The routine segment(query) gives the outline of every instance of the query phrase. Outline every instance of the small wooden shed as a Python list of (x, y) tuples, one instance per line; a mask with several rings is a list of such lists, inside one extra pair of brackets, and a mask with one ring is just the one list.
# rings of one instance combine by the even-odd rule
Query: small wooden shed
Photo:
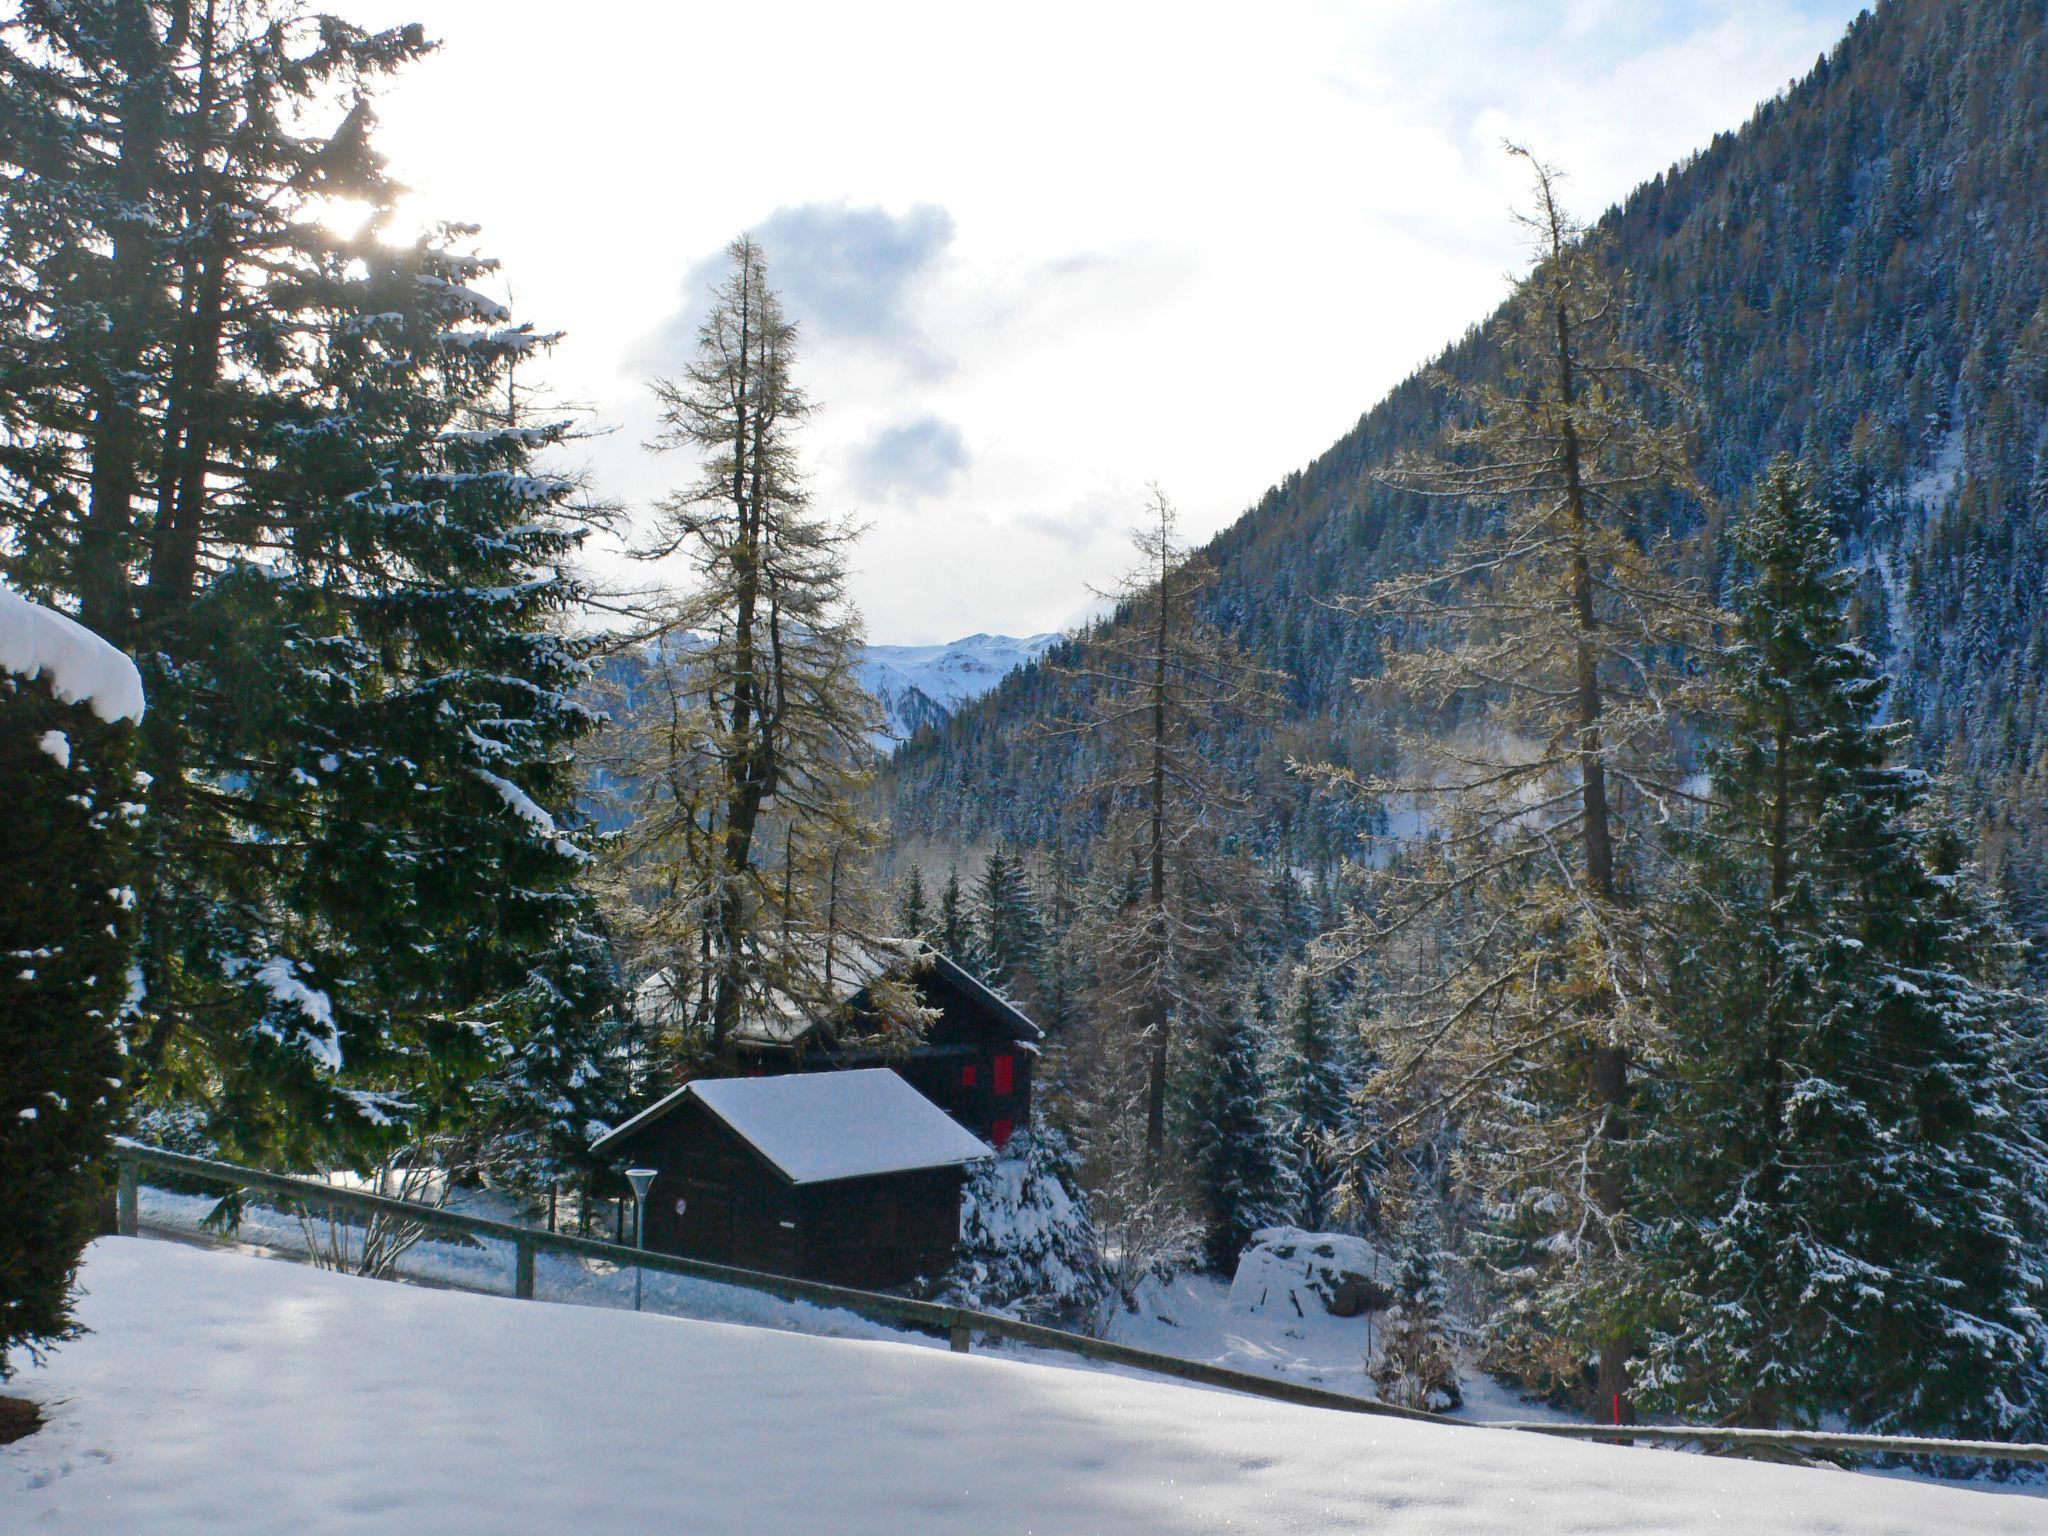
[(692, 1081), (600, 1139), (594, 1149), (618, 1163), (656, 1169), (644, 1211), (647, 1247), (692, 1258), (866, 1288), (900, 1285), (949, 1268), (957, 1249), (962, 1189), (972, 1165), (992, 1155), (990, 1149), (888, 1068)]

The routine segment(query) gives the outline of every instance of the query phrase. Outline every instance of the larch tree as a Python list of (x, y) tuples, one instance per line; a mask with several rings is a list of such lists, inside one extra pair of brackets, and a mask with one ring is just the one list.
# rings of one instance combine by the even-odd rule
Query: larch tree
[(1681, 389), (1628, 342), (1624, 278), (1610, 267), (1599, 237), (1575, 224), (1560, 205), (1557, 172), (1516, 148), (1533, 170), (1535, 267), (1512, 294), (1501, 327), (1502, 375), (1491, 383), (1451, 385), (1454, 422), (1435, 457), (1408, 457), (1383, 472), (1389, 485), (1469, 510), (1474, 531), (1440, 565), (1392, 578), (1346, 607), (1375, 624), (1391, 651), (1380, 689), (1425, 726), (1402, 737), (1399, 773), (1334, 779), (1425, 815), (1429, 845), (1368, 873), (1373, 899), (1327, 944), (1333, 958), (1372, 957), (1382, 977), (1366, 1023), (1386, 1064), (1382, 1086), (1420, 1093), (1419, 1116), (1460, 1113), (1503, 1238), (1502, 1277), (1535, 1302), (1508, 1315), (1538, 1318), (1596, 1356), (1602, 1406), (1625, 1394), (1631, 1341), (1621, 1306), (1630, 1236), (1626, 1162), (1634, 1065), (1657, 1032), (1656, 971), (1640, 906), (1652, 888), (1650, 825), (1684, 794), (1673, 743), (1691, 685), (1679, 662), (1715, 618), (1668, 542), (1647, 543), (1638, 531), (1652, 499), (1702, 497), (1688, 460)]
[(1738, 628), (1722, 657), (1729, 716), (1708, 761), (1712, 806), (1673, 835), (1685, 881), (1669, 945), (1671, 1037), (1636, 1164), (1644, 1214), (1642, 1294), (1653, 1337), (1645, 1376), (1660, 1408), (1763, 1427), (1841, 1418), (1864, 1430), (2002, 1437), (2038, 1434), (2042, 1423), (2044, 1275), (2039, 1246), (2048, 1187), (2042, 1005), (2020, 991), (2019, 946), (1997, 917), (1920, 771), (1898, 766), (1912, 726), (1884, 718), (1887, 685), (1873, 657), (1850, 639), (1845, 614), (1853, 579), (1807, 474), (1784, 459), (1773, 466), (1734, 536), (1745, 571), (1737, 591)]
[(1207, 1024), (1229, 968), (1221, 962), (1247, 895), (1222, 847), (1240, 820), (1245, 798), (1211, 770), (1208, 750), (1223, 733), (1258, 719), (1271, 707), (1271, 677), (1200, 611), (1199, 600), (1213, 580), (1213, 568), (1183, 542), (1172, 503), (1155, 486), (1144, 523), (1132, 535), (1141, 558), (1110, 594), (1115, 612), (1077, 640), (1075, 660), (1052, 668), (1071, 684), (1077, 707), (1050, 729), (1094, 737), (1104, 767), (1094, 786), (1116, 828), (1114, 842), (1136, 858), (1139, 878), (1094, 930), (1097, 1027), (1117, 1033), (1143, 1062), (1143, 1144), (1148, 1165), (1158, 1165), (1164, 1149), (1174, 1038), (1178, 1028)]
[(797, 435), (811, 408), (795, 377), (797, 330), (769, 283), (765, 252), (745, 235), (728, 247), (729, 268), (698, 331), (695, 355), (681, 377), (655, 382), (662, 423), (654, 448), (696, 458), (696, 477), (658, 503), (645, 558), (685, 557), (692, 579), (664, 604), (648, 641), (647, 666), (660, 674), (664, 706), (634, 728), (635, 778), (645, 801), (624, 855), (651, 877), (669, 911), (675, 964), (694, 967), (702, 982), (687, 1027), (722, 1070), (735, 1066), (737, 1033), (751, 1013), (833, 1010), (835, 953), (884, 926), (864, 871), (878, 834), (857, 799), (871, 771), (877, 709), (856, 678), (863, 628), (846, 594), (846, 560), (858, 528), (815, 512), (801, 471)]

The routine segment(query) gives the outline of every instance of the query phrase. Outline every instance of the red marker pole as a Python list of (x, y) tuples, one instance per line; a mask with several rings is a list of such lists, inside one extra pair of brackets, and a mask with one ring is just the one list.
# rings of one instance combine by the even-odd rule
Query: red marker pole
[(1613, 1394), (1613, 1424), (1617, 1427), (1622, 1426), (1622, 1397), (1618, 1391)]

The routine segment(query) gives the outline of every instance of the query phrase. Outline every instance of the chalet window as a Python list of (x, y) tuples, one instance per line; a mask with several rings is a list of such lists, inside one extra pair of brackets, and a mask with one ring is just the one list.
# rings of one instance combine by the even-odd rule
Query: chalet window
[(993, 1091), (998, 1095), (1007, 1095), (1013, 1092), (1015, 1087), (1014, 1074), (1015, 1061), (1013, 1056), (1006, 1054), (997, 1056), (994, 1060), (993, 1081)]
[(995, 1148), (999, 1150), (1003, 1149), (1014, 1133), (1014, 1125), (1011, 1120), (1002, 1119), (994, 1122), (991, 1128), (991, 1140)]
[(978, 1085), (978, 1066), (974, 1064), (967, 1064), (962, 1067), (961, 1074), (961, 1083), (963, 1087), (972, 1088)]

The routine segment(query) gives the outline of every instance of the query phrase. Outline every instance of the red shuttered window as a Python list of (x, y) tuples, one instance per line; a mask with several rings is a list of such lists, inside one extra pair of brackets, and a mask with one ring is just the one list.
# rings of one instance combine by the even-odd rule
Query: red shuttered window
[(1013, 1055), (998, 1055), (994, 1060), (993, 1081), (993, 1091), (998, 1095), (1008, 1095), (1014, 1091), (1015, 1083), (1015, 1061)]
[(963, 1087), (971, 1088), (978, 1085), (978, 1066), (974, 1064), (969, 1064), (962, 1067), (961, 1076), (961, 1083)]
[(1001, 1150), (1012, 1137), (1014, 1130), (1013, 1122), (1006, 1119), (995, 1121), (991, 1128), (991, 1140), (996, 1149)]

